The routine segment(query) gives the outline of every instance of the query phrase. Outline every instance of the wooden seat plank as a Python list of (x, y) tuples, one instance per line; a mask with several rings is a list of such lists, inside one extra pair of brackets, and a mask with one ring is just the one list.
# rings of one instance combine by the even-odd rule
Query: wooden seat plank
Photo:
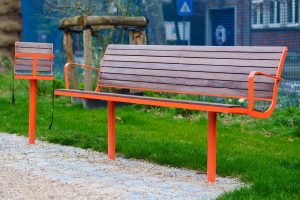
[[(32, 71), (32, 65), (15, 65), (15, 70), (18, 71)], [(46, 66), (38, 66), (37, 69), (38, 72), (49, 72), (51, 71), (51, 67), (50, 66), (44, 67)]]
[(53, 49), (53, 44), (49, 43), (44, 43), (28, 42), (16, 42), (15, 45), (16, 48), (49, 48)]
[(164, 51), (195, 51), (216, 52), (247, 52), (264, 53), (268, 52), (269, 53), (275, 53), (273, 52), (281, 53), (284, 51), (284, 47), (278, 47), (274, 46), (266, 47), (244, 46), (186, 46), (166, 45), (125, 45), (111, 44), (110, 46), (109, 44), (109, 49), (131, 49), (139, 50), (148, 49)]
[[(20, 65), (31, 65), (32, 67), (33, 63), (33, 59), (26, 59), (22, 57), (19, 57), (15, 59), (15, 64)], [(47, 66), (51, 67), (53, 62), (51, 59), (37, 59), (37, 64), (40, 66)]]
[(108, 49), (106, 53), (106, 55), (135, 56), (147, 56), (168, 57), (175, 57), (196, 58), (211, 58), (218, 59), (222, 58), (231, 59), (237, 59), (268, 60), (279, 60), (281, 56), (281, 53), (264, 53), (258, 54), (254, 52), (215, 52), (213, 53), (205, 51), (163, 51), (143, 49), (142, 50), (128, 49), (124, 50), (114, 49)]
[[(207, 96), (218, 96), (223, 97), (221, 96), (234, 97), (247, 98), (248, 96), (248, 90), (236, 89), (222, 88), (208, 87), (188, 86), (184, 85), (164, 84), (153, 83), (141, 82), (128, 81), (112, 80), (102, 80), (99, 85), (101, 87), (106, 87), (125, 88), (138, 90), (161, 91), (176, 93), (191, 94), (195, 94)], [(260, 98), (268, 99), (272, 98), (273, 91), (260, 91), (256, 90), (255, 93), (255, 97)]]
[[(223, 80), (236, 81), (247, 82), (248, 80), (248, 75), (250, 74), (228, 74), (218, 73), (202, 72), (194, 73), (196, 72), (178, 71), (157, 70), (143, 69), (138, 69), (118, 68), (102, 67), (101, 70), (101, 76), (106, 73), (115, 74), (139, 75), (150, 76), (154, 76), (158, 78), (160, 77), (164, 78), (165, 77), (182, 78), (193, 79), (197, 79), (218, 80)], [(268, 77), (262, 76), (258, 76), (256, 80), (256, 82), (268, 83), (274, 83), (274, 80)], [(102, 79), (103, 80), (104, 79), (100, 78), (100, 83)]]
[[(130, 81), (141, 82), (154, 83), (158, 83), (174, 85), (198, 86), (205, 87), (227, 88), (236, 89), (241, 89), (248, 90), (248, 82), (244, 81), (245, 82), (238, 82), (236, 81), (234, 82), (230, 80), (226, 81), (222, 80), (217, 80), (195, 79), (180, 78), (166, 77), (160, 78), (153, 76), (129, 75), (123, 74), (114, 74), (105, 73), (101, 74), (102, 79), (100, 80), (111, 80)], [(274, 84), (272, 83), (256, 83), (257, 90), (260, 91), (269, 91), (273, 90)]]
[(125, 97), (125, 98), (149, 100), (163, 102), (173, 102), (186, 104), (195, 105), (202, 105), (213, 106), (229, 108), (243, 108), (239, 105), (231, 104), (225, 104), (215, 103), (196, 101), (185, 100), (181, 100), (166, 98), (159, 98), (143, 96), (139, 96), (123, 94), (110, 93), (102, 92), (84, 91), (78, 90), (74, 90), (68, 89), (70, 90), (62, 89), (57, 89), (54, 91), (69, 93), (74, 93), (89, 94), (101, 96), (120, 97)]
[(216, 65), (243, 66), (251, 66), (255, 67), (259, 65), (265, 67), (272, 67), (270, 68), (278, 67), (278, 60), (249, 60), (227, 59), (221, 59), (199, 58), (195, 58), (173, 57), (167, 57), (145, 56), (132, 56), (110, 55), (106, 55), (104, 60), (110, 61), (114, 61), (116, 60), (126, 62), (132, 62), (161, 63), (174, 63), (187, 64), (196, 65), (200, 64), (205, 65)]
[(139, 69), (147, 69), (160, 70), (181, 71), (202, 72), (218, 72), (222, 73), (239, 74), (248, 74), (252, 71), (262, 71), (269, 74), (276, 74), (277, 70), (277, 67), (269, 68), (262, 67), (258, 66), (257, 67), (237, 66), (224, 66), (200, 65), (202, 64), (196, 65), (177, 64), (163, 63), (154, 63), (148, 64), (150, 63), (136, 62), (129, 62), (109, 61), (104, 61), (102, 65), (103, 67), (118, 68), (127, 68), (132, 69), (130, 68)]

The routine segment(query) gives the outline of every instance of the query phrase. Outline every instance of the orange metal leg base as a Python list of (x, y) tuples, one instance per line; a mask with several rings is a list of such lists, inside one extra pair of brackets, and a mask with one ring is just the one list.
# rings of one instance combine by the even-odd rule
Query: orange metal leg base
[(207, 171), (207, 178), (209, 182), (215, 182), (216, 180), (216, 113), (214, 112), (208, 112), (208, 144)]
[(35, 144), (35, 138), (36, 120), (36, 103), (37, 85), (37, 80), (30, 80), (30, 87), (29, 112), (29, 131), (28, 135), (29, 139), (29, 144)]
[(108, 106), (108, 159), (111, 160), (115, 160), (116, 156), (115, 155), (115, 102), (111, 101), (109, 101), (107, 102)]

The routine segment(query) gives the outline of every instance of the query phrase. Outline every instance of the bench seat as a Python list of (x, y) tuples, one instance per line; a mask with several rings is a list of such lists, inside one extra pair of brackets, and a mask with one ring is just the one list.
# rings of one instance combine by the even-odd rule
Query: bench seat
[[(218, 108), (223, 109), (218, 112), (224, 112), (224, 109), (227, 109), (227, 112), (230, 113), (240, 110), (243, 115), (245, 108), (238, 105), (230, 104), (213, 103), (207, 102), (194, 101), (186, 100), (181, 100), (165, 98), (159, 98), (143, 96), (132, 95), (101, 92), (87, 91), (67, 89), (57, 89), (55, 94), (61, 96), (67, 96), (80, 98), (93, 99), (109, 101), (114, 101), (127, 103), (140, 104), (158, 106), (172, 107), (179, 108), (198, 110), (212, 111), (217, 112)], [(168, 103), (171, 106), (167, 106)]]

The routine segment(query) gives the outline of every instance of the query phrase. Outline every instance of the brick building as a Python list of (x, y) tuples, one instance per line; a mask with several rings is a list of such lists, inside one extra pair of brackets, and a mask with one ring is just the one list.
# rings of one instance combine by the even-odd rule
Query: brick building
[(163, 0), (167, 40), (172, 43), (176, 38), (176, 21), (178, 24), (177, 36), (180, 35), (182, 40), (185, 34), (185, 44), (198, 45), (233, 45), (238, 46), (242, 45), (267, 46), (283, 45), (288, 46), (291, 50), (295, 50), (299, 49), (300, 41), (300, 25), (299, 20), (300, 16), (299, 9), (299, 0), (193, 0), (193, 15), (185, 18), (185, 31), (183, 31), (183, 17), (178, 16), (176, 12), (176, 1), (172, 0)]

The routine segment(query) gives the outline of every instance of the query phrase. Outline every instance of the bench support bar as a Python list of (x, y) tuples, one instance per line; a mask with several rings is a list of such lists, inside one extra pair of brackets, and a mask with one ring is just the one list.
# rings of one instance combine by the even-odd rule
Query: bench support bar
[(209, 182), (215, 182), (216, 180), (216, 113), (214, 112), (208, 112), (208, 144), (207, 171), (207, 178)]
[(108, 159), (111, 160), (115, 160), (116, 156), (115, 155), (115, 102), (111, 101), (109, 101), (107, 102), (108, 106)]
[(35, 144), (35, 137), (36, 119), (36, 103), (37, 85), (37, 80), (30, 80), (30, 87), (29, 112), (29, 134), (28, 132), (29, 140), (29, 144)]

